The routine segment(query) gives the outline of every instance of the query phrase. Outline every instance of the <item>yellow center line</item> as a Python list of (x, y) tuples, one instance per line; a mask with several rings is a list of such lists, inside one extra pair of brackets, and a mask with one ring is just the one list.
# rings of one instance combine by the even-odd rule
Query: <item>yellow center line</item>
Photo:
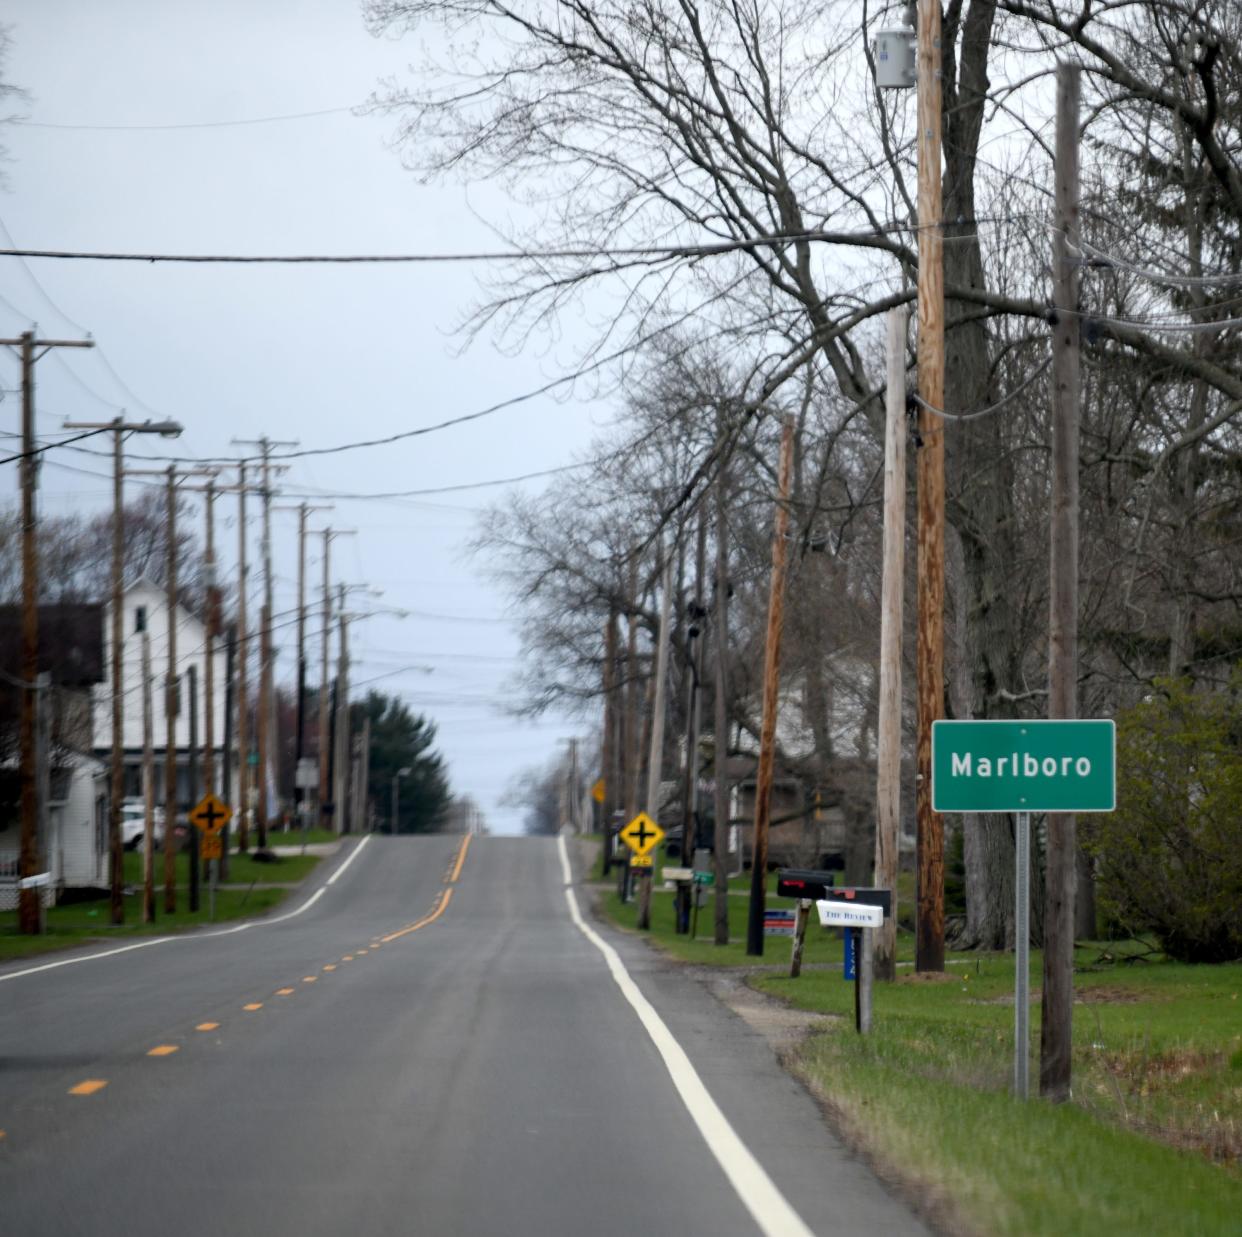
[(195, 1029), (201, 1032), (208, 1032), (219, 1028), (220, 1024), (217, 1022), (203, 1022), (205, 1023), (198, 1024)]
[(285, 987), (277, 990), (276, 995), (285, 996), (291, 995), (295, 990), (289, 987)]
[(353, 955), (346, 955), (342, 957), (342, 962), (348, 962), (353, 960)]
[(356, 953), (360, 956), (368, 954), (368, 949), (359, 949)]
[(455, 884), (459, 877), (473, 835), (467, 834), (463, 839), (460, 849), (448, 880), (450, 884)]
[(243, 1006), (243, 1009), (247, 1011), (256, 1011), (262, 1008), (262, 1003), (256, 1003), (250, 1003)]
[(105, 1088), (108, 1084), (106, 1080), (92, 1079), (87, 1079), (77, 1084), (69, 1089), (69, 1094), (76, 1095), (91, 1095)]
[(151, 1048), (147, 1053), (148, 1056), (157, 1057), (168, 1056), (173, 1054), (178, 1051), (178, 1046), (174, 1045), (164, 1044)]
[(439, 903), (429, 915), (405, 928), (391, 934), (382, 939), (386, 943), (418, 930), (439, 918), (448, 906), (453, 892), (450, 887), (441, 891)]
[(304, 983), (312, 983), (316, 982), (317, 976), (310, 975), (312, 976), (306, 976), (302, 979)]
[(329, 972), (336, 970), (336, 964), (325, 964), (323, 968), (324, 971)]

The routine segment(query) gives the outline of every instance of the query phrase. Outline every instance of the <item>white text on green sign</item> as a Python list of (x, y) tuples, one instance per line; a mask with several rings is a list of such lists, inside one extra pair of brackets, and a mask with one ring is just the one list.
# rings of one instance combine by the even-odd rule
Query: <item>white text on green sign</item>
[(936, 812), (1107, 812), (1115, 809), (1115, 727), (1111, 719), (1088, 720), (974, 721), (936, 721), (932, 729), (932, 806)]

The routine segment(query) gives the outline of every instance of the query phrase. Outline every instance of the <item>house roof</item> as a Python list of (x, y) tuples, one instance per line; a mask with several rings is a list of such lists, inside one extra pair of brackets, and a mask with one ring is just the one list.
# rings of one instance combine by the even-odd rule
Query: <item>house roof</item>
[[(39, 628), (38, 666), (41, 673), (49, 673), (55, 686), (81, 687), (102, 681), (104, 676), (103, 606), (92, 603), (61, 603), (38, 606)], [(22, 673), (22, 612), (20, 606), (0, 606), (0, 666), (7, 674), (20, 678)]]

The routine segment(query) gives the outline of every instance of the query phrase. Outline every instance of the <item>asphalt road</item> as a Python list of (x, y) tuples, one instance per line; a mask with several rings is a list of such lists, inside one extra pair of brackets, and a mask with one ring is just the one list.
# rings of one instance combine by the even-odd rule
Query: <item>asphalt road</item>
[(922, 1227), (833, 1136), (806, 1093), (780, 1070), (766, 1042), (698, 985), (637, 941), (578, 917), (566, 888), (564, 849), (550, 840), (445, 838), (372, 839), (343, 853), (281, 917), (213, 935), (206, 932), (101, 956), (57, 955), (0, 969), (0, 1225), (5, 1233), (296, 1237), (402, 1234), (620, 1237), (918, 1233)]

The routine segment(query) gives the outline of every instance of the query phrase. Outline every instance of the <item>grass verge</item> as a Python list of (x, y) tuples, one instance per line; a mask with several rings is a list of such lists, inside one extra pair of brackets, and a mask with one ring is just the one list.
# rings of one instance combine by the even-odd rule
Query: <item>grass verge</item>
[[(811, 927), (802, 977), (788, 979), (788, 942), (770, 937), (763, 960), (744, 955), (745, 899), (729, 899), (732, 944), (721, 947), (675, 935), (670, 894), (655, 893), (652, 942), (691, 962), (750, 967), (749, 983), (802, 1009), (842, 1016), (830, 1031), (808, 1038), (795, 1065), (837, 1116), (852, 1140), (915, 1192), (948, 1199), (955, 1226), (988, 1234), (1140, 1233), (1237, 1234), (1242, 1197), (1242, 964), (1202, 967), (1127, 959), (1123, 951), (1082, 948), (1076, 958), (1074, 1097), (1069, 1105), (1019, 1104), (1007, 1094), (1012, 1069), (1013, 961), (1010, 955), (953, 954), (947, 975), (930, 979), (907, 972), (893, 985), (876, 985), (874, 1034), (864, 1040), (852, 1030), (853, 987), (822, 963), (840, 963), (841, 945), (835, 934)], [(600, 899), (604, 913), (621, 927), (634, 928), (636, 908), (609, 894)], [(1041, 956), (1032, 956), (1032, 1042), (1037, 1055)], [(910, 937), (901, 935), (898, 956), (910, 953)]]
[(125, 898), (125, 923), (115, 927), (110, 921), (108, 897), (48, 908), (46, 933), (34, 937), (18, 934), (16, 911), (0, 912), (0, 962), (17, 960), (84, 944), (103, 944), (144, 936), (169, 934), (206, 924), (262, 916), (296, 893), (296, 888), (250, 888), (251, 884), (291, 884), (302, 881), (319, 862), (319, 856), (290, 856), (271, 863), (257, 863), (248, 856), (231, 856), (229, 886), (217, 891), (214, 921), (209, 917), (210, 897), (206, 885), (201, 887), (199, 911), (189, 912), (188, 861), (185, 855), (177, 855), (176, 913), (164, 914), (162, 854), (156, 859), (156, 923), (139, 923), (141, 911), (141, 855), (125, 855), (125, 879), (129, 891)]

